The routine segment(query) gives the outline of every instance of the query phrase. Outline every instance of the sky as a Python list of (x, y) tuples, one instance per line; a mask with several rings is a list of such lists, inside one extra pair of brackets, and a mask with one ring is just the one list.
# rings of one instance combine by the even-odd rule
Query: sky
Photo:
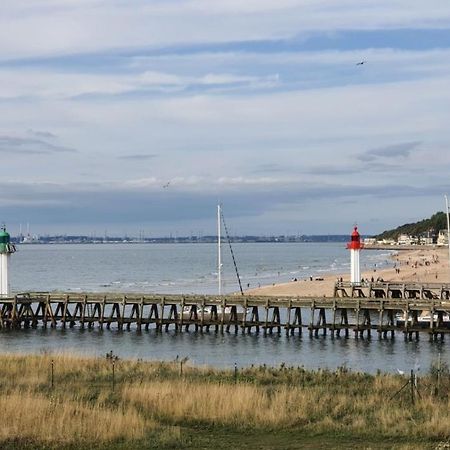
[(0, 155), (2, 162), (0, 185), (0, 218), (14, 235), (29, 222), (32, 233), (124, 234), (136, 235), (142, 230), (146, 236), (215, 234), (216, 204), (221, 201), (231, 234), (346, 234), (356, 222), (363, 234), (375, 234), (398, 225), (422, 219), (445, 207), (443, 194), (450, 193), (450, 2), (443, 0), (221, 0), (3, 0), (0, 20)]

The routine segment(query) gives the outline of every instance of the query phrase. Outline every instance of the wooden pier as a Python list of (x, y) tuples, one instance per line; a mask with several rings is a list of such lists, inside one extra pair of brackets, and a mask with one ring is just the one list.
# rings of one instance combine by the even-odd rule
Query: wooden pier
[[(450, 285), (432, 284), (423, 285), (411, 284), (373, 283), (357, 285), (346, 283), (337, 283), (333, 297), (272, 297), (229, 295), (224, 296), (135, 294), (91, 293), (22, 293), (9, 298), (0, 298), (0, 327), (13, 329), (33, 327), (70, 327), (131, 330), (184, 331), (210, 332), (275, 333), (284, 332), (288, 335), (301, 335), (305, 330), (312, 337), (322, 335), (341, 336), (370, 337), (373, 331), (381, 338), (394, 337), (396, 332), (403, 332), (406, 339), (418, 338), (420, 333), (426, 333), (434, 340), (450, 332)], [(427, 314), (430, 319), (426, 322), (420, 319)]]

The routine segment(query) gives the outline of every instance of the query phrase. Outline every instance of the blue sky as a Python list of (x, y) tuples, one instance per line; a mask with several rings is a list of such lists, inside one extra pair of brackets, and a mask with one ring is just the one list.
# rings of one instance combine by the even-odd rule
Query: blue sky
[(215, 233), (215, 204), (221, 200), (233, 234), (347, 233), (356, 221), (363, 233), (376, 233), (399, 224), (423, 218), (444, 207), (443, 193), (450, 193), (450, 4), (441, 1), (271, 0), (223, 1), (189, 0), (155, 1), (93, 0), (5, 0), (0, 20), (0, 151), (4, 162), (1, 182), (0, 217), (13, 232), (29, 221), (34, 232), (135, 233), (144, 229), (147, 235)]

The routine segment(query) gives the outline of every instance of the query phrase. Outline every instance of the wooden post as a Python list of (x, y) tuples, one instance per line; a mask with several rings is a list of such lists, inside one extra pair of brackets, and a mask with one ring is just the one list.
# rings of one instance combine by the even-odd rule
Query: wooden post
[(221, 302), (222, 304), (221, 322), (220, 327), (220, 331), (223, 335), (224, 331), (225, 313), (226, 307), (226, 301), (225, 297), (223, 297)]
[(158, 331), (163, 331), (164, 314), (165, 304), (165, 299), (163, 296), (163, 299), (161, 303), (161, 316), (159, 322)]
[(313, 337), (314, 319), (315, 306), (315, 302), (316, 301), (312, 300), (311, 307), (311, 315), (310, 320), (309, 333), (310, 337)]
[(286, 335), (288, 336), (290, 335), (291, 321), (291, 315), (292, 303), (292, 299), (289, 299), (288, 309), (287, 312), (287, 316), (286, 331)]
[(53, 391), (54, 385), (54, 361), (52, 358), (51, 363), (51, 388)]
[(268, 326), (269, 308), (269, 301), (267, 298), (265, 308), (265, 320), (264, 335), (268, 334), (267, 333)]
[(336, 319), (336, 315), (337, 309), (336, 298), (334, 298), (333, 301), (333, 312), (332, 325), (331, 332), (331, 336), (333, 339), (335, 335)]
[(85, 313), (87, 300), (87, 296), (85, 295), (83, 299), (82, 309), (81, 320), (81, 328), (84, 328), (85, 317)]
[(181, 302), (181, 308), (179, 318), (179, 330), (182, 331), (183, 321), (183, 316), (185, 304), (185, 299), (186, 298), (182, 297)]
[(66, 326), (66, 322), (68, 306), (68, 295), (65, 296), (63, 312), (62, 323), (63, 328), (67, 327)]
[(379, 315), (378, 334), (378, 335), (381, 340), (383, 328), (383, 321), (384, 305), (383, 300), (384, 299), (380, 298)]
[(113, 356), (112, 359), (112, 390), (114, 393), (115, 387), (115, 356)]
[(144, 308), (144, 297), (142, 297), (139, 306), (139, 315), (137, 321), (137, 330), (140, 331), (141, 331), (142, 327), (143, 314)]
[(355, 311), (356, 312), (356, 316), (355, 333), (355, 337), (358, 338), (359, 336), (359, 324), (360, 318), (359, 320), (360, 310), (360, 301), (358, 298), (357, 303), (357, 307)]
[(13, 328), (17, 328), (17, 321), (18, 323), (17, 316), (17, 296), (14, 296), (12, 311), (11, 318), (11, 323)]
[(248, 302), (247, 298), (245, 298), (244, 301), (243, 308), (243, 312), (242, 323), (241, 325), (243, 333), (245, 334), (246, 330), (246, 322), (247, 312), (248, 306), (247, 308)]
[(430, 340), (434, 340), (435, 336), (434, 327), (434, 316), (435, 310), (434, 306), (434, 302), (433, 300), (433, 304), (430, 310)]
[(124, 322), (125, 314), (126, 301), (126, 297), (124, 294), (122, 302), (122, 308), (120, 322), (120, 328), (122, 331)]
[(205, 304), (205, 299), (203, 296), (201, 305), (202, 311), (201, 309), (200, 327), (200, 332), (203, 333), (204, 322)]

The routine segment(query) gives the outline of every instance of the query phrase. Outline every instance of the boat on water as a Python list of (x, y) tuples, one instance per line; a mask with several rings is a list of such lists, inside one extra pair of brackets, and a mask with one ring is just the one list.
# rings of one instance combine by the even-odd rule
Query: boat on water
[[(217, 269), (218, 291), (218, 295), (222, 296), (222, 266), (223, 268), (222, 259), (222, 223), (223, 223), (233, 262), (241, 294), (243, 295), (243, 291), (233, 251), (223, 215), (222, 209), (220, 203), (217, 206)], [(232, 313), (232, 307), (226, 307), (224, 311), (221, 305), (217, 305), (216, 307), (208, 306), (197, 306), (194, 311), (191, 306), (185, 306), (183, 309), (183, 319), (190, 319), (188, 320), (196, 319), (198, 315), (202, 317), (206, 320), (219, 320), (223, 317), (228, 320)], [(243, 312), (236, 312), (237, 316), (240, 320), (243, 316)]]
[(432, 316), (430, 311), (424, 311), (415, 318), (412, 315), (404, 313), (396, 313), (396, 326), (400, 328), (405, 327), (405, 320), (409, 328), (410, 327), (429, 328), (432, 319), (436, 327), (438, 323), (440, 327), (450, 328), (450, 313), (446, 313), (439, 316), (439, 314), (435, 312)]

